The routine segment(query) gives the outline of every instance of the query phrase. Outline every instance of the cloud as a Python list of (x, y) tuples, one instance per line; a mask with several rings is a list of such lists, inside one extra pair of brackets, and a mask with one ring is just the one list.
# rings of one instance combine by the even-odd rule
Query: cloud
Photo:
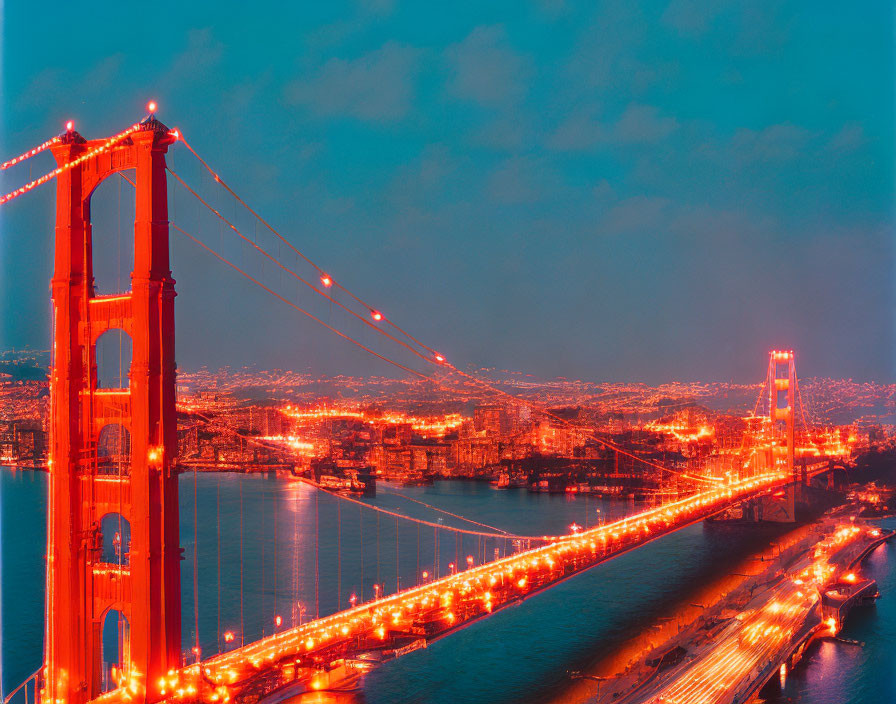
[(220, 62), (224, 52), (224, 45), (215, 39), (210, 28), (191, 29), (188, 34), (187, 49), (173, 57), (168, 73), (168, 80), (175, 85), (183, 84), (187, 79), (201, 76)]
[(851, 122), (844, 125), (830, 140), (828, 144), (828, 148), (837, 152), (845, 152), (852, 151), (860, 147), (866, 142), (866, 136), (862, 124)]
[(584, 113), (575, 114), (563, 122), (547, 140), (548, 147), (558, 151), (574, 151), (591, 149), (600, 145), (621, 144), (655, 143), (665, 138), (679, 127), (676, 118), (662, 115), (656, 107), (650, 105), (630, 104), (615, 122), (601, 122)]
[(532, 158), (523, 156), (509, 159), (505, 161), (491, 173), (488, 182), (488, 190), (489, 196), (499, 203), (508, 204), (531, 203), (541, 200), (544, 196), (547, 175), (543, 164)]
[(362, 0), (361, 5), (364, 9), (374, 14), (390, 14), (395, 8), (395, 0)]
[(70, 103), (69, 108), (81, 103), (87, 98), (91, 99), (107, 93), (114, 85), (120, 74), (124, 56), (120, 53), (106, 56), (90, 68), (81, 76), (77, 76), (69, 69), (46, 69), (37, 74), (22, 93), (16, 104), (17, 108), (23, 110), (38, 108), (43, 111), (51, 105)]
[(487, 107), (497, 107), (515, 104), (525, 95), (527, 87), (528, 65), (524, 58), (509, 47), (505, 31), (501, 26), (481, 26), (476, 28), (461, 42), (448, 47), (446, 54), (452, 76), (449, 88), (449, 93), (458, 98), (475, 102)]
[(729, 146), (733, 156), (742, 164), (788, 161), (800, 156), (813, 135), (805, 128), (788, 123), (783, 123), (768, 126), (760, 130), (743, 128), (738, 130), (731, 139)]
[(678, 124), (675, 118), (660, 115), (656, 107), (648, 105), (630, 105), (620, 117), (613, 130), (613, 138), (619, 141), (631, 143), (636, 142), (654, 142), (662, 139), (677, 129)]
[(419, 68), (420, 50), (389, 41), (380, 48), (355, 59), (331, 58), (312, 75), (298, 79), (288, 84), (284, 90), (285, 99), (290, 104), (306, 107), (320, 116), (344, 116), (373, 121), (389, 121), (401, 119), (409, 112), (414, 96), (414, 84)]
[(652, 230), (660, 230), (667, 218), (671, 202), (669, 198), (639, 195), (620, 201), (608, 211), (600, 224), (600, 230), (607, 234), (619, 234), (633, 232), (642, 232)]
[(662, 21), (675, 29), (682, 34), (696, 36), (705, 33), (715, 19), (723, 9), (722, 2), (710, 0), (672, 0), (662, 15)]

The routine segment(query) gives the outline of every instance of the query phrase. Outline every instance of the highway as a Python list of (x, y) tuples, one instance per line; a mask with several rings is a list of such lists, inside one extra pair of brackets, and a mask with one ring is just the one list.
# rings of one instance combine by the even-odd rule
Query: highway
[(676, 665), (663, 672), (654, 672), (627, 696), (616, 700), (622, 704), (739, 704), (749, 700), (777, 671), (785, 670), (791, 657), (809, 638), (835, 635), (839, 625), (835, 620), (823, 618), (820, 595), (842, 583), (856, 582), (856, 578), (849, 565), (869, 546), (881, 540), (880, 529), (850, 522), (839, 522), (828, 527), (826, 536), (801, 555), (797, 561), (755, 595), (737, 616), (718, 626)]

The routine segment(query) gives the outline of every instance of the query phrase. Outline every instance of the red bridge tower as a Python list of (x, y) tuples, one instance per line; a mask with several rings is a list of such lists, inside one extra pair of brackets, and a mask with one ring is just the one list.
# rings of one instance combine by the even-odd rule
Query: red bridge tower
[[(42, 702), (81, 704), (118, 685), (128, 686), (135, 702), (158, 700), (157, 679), (181, 663), (180, 549), (179, 544), (177, 477), (174, 465), (176, 444), (174, 329), (174, 284), (169, 267), (169, 233), (165, 153), (175, 138), (152, 115), (125, 139), (58, 174), (54, 275), (52, 281), (54, 351), (51, 372), (51, 439), (47, 569), (45, 664), (42, 681)], [(98, 297), (94, 290), (90, 202), (93, 191), (106, 178), (123, 170), (135, 170), (134, 264), (130, 292)], [(118, 328), (132, 339), (132, 361), (127, 388), (98, 389), (96, 343), (104, 332)], [(104, 141), (85, 141), (77, 132), (69, 132), (52, 150), (59, 165), (69, 164)], [(101, 451), (101, 433), (112, 425), (123, 439), (117, 451), (127, 457), (113, 472)], [(111, 614), (119, 632), (114, 667), (103, 667), (104, 626)], [(111, 516), (118, 523), (114, 538), (103, 534)]]
[(769, 355), (768, 382), (769, 394), (769, 417), (773, 426), (783, 430), (784, 446), (775, 446), (773, 457), (775, 470), (785, 469), (791, 472), (795, 472), (794, 420), (795, 398), (797, 380), (795, 369), (794, 355), (792, 351), (772, 351)]

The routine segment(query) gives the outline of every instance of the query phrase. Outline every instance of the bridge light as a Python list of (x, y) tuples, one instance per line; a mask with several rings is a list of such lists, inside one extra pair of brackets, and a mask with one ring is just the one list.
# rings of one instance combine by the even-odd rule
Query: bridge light
[(68, 132), (72, 132), (74, 128), (74, 124), (73, 120), (68, 120), (65, 124), (66, 131)]
[(157, 108), (157, 104), (155, 101), (151, 101), (147, 104), (147, 108), (150, 114), (154, 114), (156, 112)]
[(466, 559), (466, 560), (468, 567), (472, 567), (474, 562), (474, 559), (472, 555), (468, 555)]
[(382, 313), (376, 310), (371, 309), (370, 313), (373, 320), (378, 322), (383, 320), (383, 316)]
[(439, 363), (444, 363), (447, 359), (442, 355), (436, 352), (435, 357), (435, 361)]
[(333, 282), (330, 276), (325, 273), (320, 276), (320, 280), (322, 285), (327, 288), (331, 287)]
[(282, 624), (282, 618), (280, 615), (276, 615), (274, 620), (275, 626), (279, 628)]
[(229, 631), (228, 631), (224, 633), (224, 640), (226, 643), (230, 643), (234, 641), (235, 637), (233, 632)]
[(163, 453), (163, 448), (156, 446), (149, 448), (147, 456), (150, 464), (159, 464), (161, 461)]
[(354, 607), (357, 601), (357, 597), (355, 593), (352, 593), (349, 600), (352, 607)]

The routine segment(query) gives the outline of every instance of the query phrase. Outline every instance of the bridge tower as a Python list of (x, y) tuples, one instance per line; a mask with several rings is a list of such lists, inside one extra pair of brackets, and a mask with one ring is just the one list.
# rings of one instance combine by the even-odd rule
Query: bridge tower
[(795, 520), (797, 481), (795, 459), (794, 419), (795, 413), (796, 375), (793, 351), (782, 351), (774, 350), (769, 353), (769, 359), (767, 383), (769, 398), (769, 419), (775, 443), (770, 447), (770, 461), (772, 471), (787, 471), (793, 476), (793, 483), (777, 495), (759, 501), (762, 518), (769, 521), (780, 522), (791, 522)]
[(769, 417), (772, 425), (784, 439), (784, 445), (775, 445), (773, 456), (775, 470), (785, 469), (791, 473), (795, 473), (794, 416), (796, 385), (797, 384), (793, 351), (770, 351), (769, 356), (768, 378), (769, 398)]
[[(81, 704), (122, 683), (136, 702), (159, 699), (158, 679), (181, 662), (180, 548), (179, 543), (177, 477), (174, 463), (176, 451), (174, 328), (174, 285), (169, 266), (169, 233), (165, 153), (176, 137), (152, 115), (124, 139), (58, 174), (55, 239), (55, 269), (51, 286), (53, 305), (53, 353), (51, 375), (51, 437), (48, 524), (45, 661), (41, 692), (41, 701), (56, 704)], [(130, 291), (113, 295), (95, 295), (90, 196), (105, 178), (130, 169), (135, 179), (134, 265)], [(122, 329), (132, 340), (132, 362), (126, 388), (98, 388), (96, 349), (98, 337), (112, 329)], [(60, 167), (104, 144), (104, 140), (88, 141), (72, 130), (52, 150)], [(113, 425), (125, 439), (117, 450), (127, 458), (113, 472), (100, 452), (101, 432)], [(104, 667), (104, 625), (111, 614), (118, 629), (115, 668)], [(111, 542), (102, 529), (112, 515), (120, 526)]]

